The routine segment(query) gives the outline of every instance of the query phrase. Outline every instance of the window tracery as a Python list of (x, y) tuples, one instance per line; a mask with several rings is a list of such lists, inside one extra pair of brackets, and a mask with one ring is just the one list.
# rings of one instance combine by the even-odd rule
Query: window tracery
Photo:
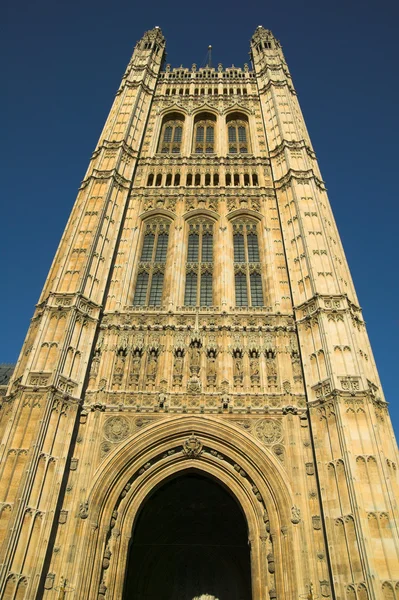
[(184, 117), (177, 113), (173, 113), (166, 116), (162, 125), (158, 148), (158, 152), (165, 153), (180, 153), (183, 133)]
[(194, 125), (194, 132), (193, 151), (196, 153), (214, 153), (215, 149), (216, 117), (209, 113), (202, 113), (196, 117)]
[(230, 154), (239, 153), (244, 154), (250, 152), (250, 142), (248, 126), (248, 121), (244, 115), (234, 114), (228, 118), (227, 123), (228, 145), (228, 151)]
[(133, 304), (136, 306), (158, 306), (162, 304), (162, 298), (169, 234), (169, 223), (167, 220), (155, 219), (146, 223), (144, 233), (140, 260), (139, 262), (137, 279)]
[(203, 219), (197, 219), (189, 222), (189, 230), (187, 251), (186, 274), (185, 293), (184, 304), (187, 306), (211, 306), (213, 303), (213, 225), (209, 220)]
[(235, 279), (235, 284), (236, 306), (263, 306), (263, 295), (259, 249), (256, 223), (250, 220), (235, 220), (233, 224), (234, 271)]

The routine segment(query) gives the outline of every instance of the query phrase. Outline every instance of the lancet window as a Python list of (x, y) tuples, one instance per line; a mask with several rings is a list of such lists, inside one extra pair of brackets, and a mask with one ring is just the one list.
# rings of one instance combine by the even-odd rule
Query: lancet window
[(160, 138), (158, 148), (158, 152), (167, 153), (180, 153), (183, 133), (184, 117), (178, 113), (171, 113), (165, 117), (162, 125)]
[(263, 306), (263, 296), (260, 259), (257, 230), (256, 222), (249, 220), (233, 221), (234, 268), (236, 305), (239, 306)]
[(211, 221), (204, 219), (197, 219), (189, 222), (189, 230), (187, 250), (186, 275), (185, 293), (184, 304), (187, 306), (211, 306), (213, 303), (213, 226)]
[(133, 304), (137, 306), (158, 306), (162, 304), (162, 299), (164, 280), (169, 234), (169, 222), (165, 220), (152, 220), (146, 223), (144, 233), (135, 291)]
[(248, 122), (245, 115), (237, 114), (233, 114), (228, 118), (227, 123), (228, 145), (228, 151), (230, 154), (239, 153), (244, 154), (250, 152), (250, 143), (248, 126)]
[(195, 153), (214, 153), (215, 151), (216, 118), (213, 114), (207, 113), (202, 113), (196, 117), (194, 125), (194, 134), (193, 149)]

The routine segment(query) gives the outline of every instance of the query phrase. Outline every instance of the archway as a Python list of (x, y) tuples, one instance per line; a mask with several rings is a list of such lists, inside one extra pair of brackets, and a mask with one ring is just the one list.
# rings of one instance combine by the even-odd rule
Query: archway
[(129, 553), (123, 599), (128, 600), (193, 600), (202, 596), (226, 600), (251, 600), (250, 554), (246, 520), (236, 500), (216, 481), (195, 471), (185, 471), (162, 485), (146, 500), (136, 520)]

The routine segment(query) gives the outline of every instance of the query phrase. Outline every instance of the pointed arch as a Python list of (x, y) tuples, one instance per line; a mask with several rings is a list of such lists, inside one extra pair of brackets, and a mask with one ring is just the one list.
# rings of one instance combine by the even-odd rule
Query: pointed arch
[(214, 111), (199, 111), (194, 117), (194, 129), (192, 151), (197, 154), (212, 154), (216, 152), (217, 138), (216, 134), (217, 126), (217, 116)]
[(228, 153), (231, 154), (246, 154), (251, 153), (251, 144), (248, 115), (244, 112), (240, 111), (231, 111), (226, 114), (226, 127), (227, 131)]
[(180, 112), (174, 112), (170, 111), (165, 114), (162, 119), (161, 128), (158, 144), (158, 153), (167, 153), (180, 154), (182, 145), (183, 135), (183, 130), (185, 119), (185, 115)]
[[(297, 572), (294, 564), (288, 575), (283, 572), (282, 565), (287, 564), (294, 551), (292, 525), (290, 520), (293, 501), (293, 493), (286, 481), (283, 469), (273, 454), (235, 425), (210, 417), (178, 416), (155, 422), (145, 430), (132, 436), (105, 460), (95, 476), (89, 497), (90, 517), (84, 524), (92, 530), (92, 535), (82, 537), (82, 556), (86, 557), (81, 572), (93, 569), (91, 577), (81, 577), (82, 595), (93, 593), (106, 574), (107, 598), (119, 598), (122, 592), (129, 541), (136, 516), (142, 504), (153, 490), (168, 478), (191, 469), (212, 477), (231, 492), (241, 507), (246, 519), (252, 551), (251, 566), (254, 599), (267, 600), (267, 575), (263, 567), (267, 560), (265, 546), (261, 541), (267, 530), (273, 533), (284, 531), (284, 542), (279, 535), (273, 536), (276, 566), (275, 579), (277, 588), (291, 597), (297, 596)], [(105, 575), (102, 568), (103, 557), (106, 547), (113, 555)], [(118, 536), (111, 536), (111, 530), (118, 531)]]

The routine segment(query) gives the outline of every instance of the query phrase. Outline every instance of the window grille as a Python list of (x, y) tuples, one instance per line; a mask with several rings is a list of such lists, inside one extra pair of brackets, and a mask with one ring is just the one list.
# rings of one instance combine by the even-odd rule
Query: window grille
[(154, 273), (152, 278), (150, 294), (149, 301), (149, 306), (160, 306), (162, 297), (162, 292), (164, 277), (164, 273), (160, 272)]
[(188, 239), (185, 292), (184, 304), (187, 306), (211, 306), (213, 303), (213, 238), (212, 223), (205, 219), (197, 219), (190, 222)]
[(146, 297), (148, 284), (149, 274), (144, 272), (139, 273), (137, 278), (135, 294), (134, 301), (134, 305), (144, 305), (146, 302)]
[(235, 282), (236, 304), (238, 306), (248, 306), (247, 283), (246, 275), (243, 273), (235, 273)]
[(185, 300), (185, 306), (195, 306), (197, 297), (197, 274), (192, 272), (186, 274)]
[(250, 278), (251, 296), (252, 306), (263, 306), (263, 299), (262, 284), (261, 277), (260, 273), (250, 273)]

